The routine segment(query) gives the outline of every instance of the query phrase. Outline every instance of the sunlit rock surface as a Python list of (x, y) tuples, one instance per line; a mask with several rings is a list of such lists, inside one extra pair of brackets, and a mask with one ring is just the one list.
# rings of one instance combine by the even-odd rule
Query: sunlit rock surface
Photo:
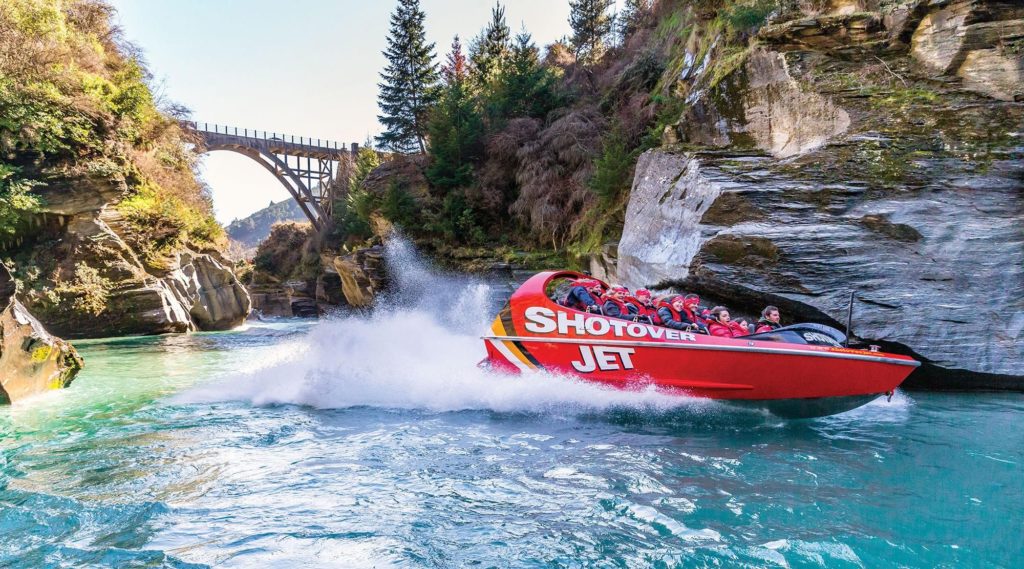
[(654, 284), (670, 279), (687, 277), (693, 258), (703, 240), (699, 227), (703, 215), (719, 196), (728, 181), (720, 176), (712, 179), (702, 170), (700, 162), (685, 155), (659, 151), (647, 151), (639, 158), (623, 231), (618, 247), (618, 263), (617, 278), (637, 286)]
[(1007, 0), (955, 0), (950, 2), (930, 2), (924, 16), (911, 39), (911, 52), (915, 59), (933, 72), (961, 77), (965, 87), (994, 98), (1010, 101), (1024, 99), (1024, 13), (1024, 3)]
[(384, 247), (379, 245), (356, 251), (347, 255), (334, 257), (332, 262), (335, 271), (340, 278), (342, 291), (347, 305), (354, 307), (366, 307), (372, 304), (376, 294), (385, 288), (388, 281), (384, 261)]
[(680, 141), (710, 146), (753, 146), (782, 159), (807, 152), (826, 144), (828, 140), (845, 132), (851, 123), (846, 111), (832, 102), (830, 98), (814, 91), (805, 89), (790, 75), (786, 59), (781, 53), (759, 49), (750, 54), (744, 65), (723, 82), (719, 90), (707, 94), (697, 100), (677, 128)]
[(179, 255), (176, 269), (162, 281), (172, 290), (182, 307), (187, 309), (193, 323), (199, 330), (226, 330), (240, 325), (250, 313), (251, 303), (248, 293), (232, 271), (223, 261), (210, 254), (200, 254), (186, 252)]
[(48, 333), (40, 323), (15, 298), (16, 284), (7, 268), (0, 263), (0, 404), (15, 402), (35, 394), (69, 386), (83, 365), (82, 360), (70, 344)]

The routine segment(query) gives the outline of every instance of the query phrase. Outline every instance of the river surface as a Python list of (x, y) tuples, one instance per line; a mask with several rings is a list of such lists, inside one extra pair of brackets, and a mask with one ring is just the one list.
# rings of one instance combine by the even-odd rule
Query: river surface
[[(555, 377), (493, 377), (474, 367), (484, 352), (478, 334), (507, 288), (409, 270), (400, 287), (423, 294), (403, 296), (372, 316), (340, 316), (317, 323), (287, 320), (251, 323), (233, 332), (78, 342), (88, 367), (69, 389), (0, 410), (0, 567), (1021, 567), (1024, 551), (1024, 395), (902, 393), (839, 416), (787, 422), (763, 414), (645, 392), (612, 391)], [(452, 305), (439, 317), (434, 309), (438, 286), (452, 294)]]

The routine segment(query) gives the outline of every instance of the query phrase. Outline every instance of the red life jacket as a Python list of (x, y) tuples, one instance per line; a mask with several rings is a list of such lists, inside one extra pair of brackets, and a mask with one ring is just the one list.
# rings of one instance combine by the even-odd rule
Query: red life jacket
[(602, 304), (609, 302), (616, 304), (620, 311), (620, 313), (623, 317), (627, 317), (631, 314), (625, 302), (619, 300), (611, 296), (609, 296)]
[(597, 306), (601, 307), (604, 301), (601, 296), (592, 292), (580, 283), (585, 281), (588, 279), (579, 279), (573, 282), (567, 295), (560, 303), (562, 305), (579, 311), (586, 312), (588, 307), (585, 303), (576, 296), (571, 294), (576, 287), (583, 287), (587, 294), (593, 298)]
[(698, 315), (693, 311), (685, 307), (685, 304), (683, 310), (689, 318), (691, 322), (701, 324), (707, 325), (708, 321), (704, 318)]
[(656, 307), (650, 306), (650, 307), (644, 304), (635, 297), (628, 297), (627, 301), (637, 309), (637, 316), (642, 318), (647, 317), (651, 319), (652, 323), (657, 324), (661, 324), (660, 318), (658, 317)]
[(671, 303), (666, 301), (660, 301), (656, 308), (667, 308), (672, 316), (673, 320), (677, 321), (682, 322), (681, 313), (672, 307)]

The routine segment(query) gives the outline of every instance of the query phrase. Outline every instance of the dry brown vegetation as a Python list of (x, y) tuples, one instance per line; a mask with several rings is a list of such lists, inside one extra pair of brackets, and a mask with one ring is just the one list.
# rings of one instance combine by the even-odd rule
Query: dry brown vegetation
[(258, 246), (254, 261), (256, 269), (282, 280), (288, 279), (297, 273), (303, 264), (307, 249), (306, 245), (314, 237), (316, 233), (311, 224), (289, 221), (277, 223), (272, 227), (270, 235)]

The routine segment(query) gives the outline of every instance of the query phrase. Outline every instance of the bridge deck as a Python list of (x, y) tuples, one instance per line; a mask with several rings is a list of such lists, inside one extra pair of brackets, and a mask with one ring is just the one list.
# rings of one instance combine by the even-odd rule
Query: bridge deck
[(358, 152), (358, 144), (353, 143), (350, 150), (343, 144), (328, 140), (293, 136), (263, 131), (190, 121), (178, 121), (182, 128), (199, 136), (196, 151), (228, 150), (240, 153), (254, 160), (277, 178), (297, 202), (304, 213), (316, 229), (321, 230), (332, 214), (335, 180), (346, 154)]
[(350, 152), (354, 153), (358, 151), (358, 143), (353, 143), (350, 150), (344, 143), (308, 137), (298, 137), (278, 133), (188, 121), (182, 121), (183, 127), (200, 135), (209, 146), (235, 146), (260, 149), (275, 154), (284, 154), (297, 157), (332, 160), (336, 160), (339, 156)]

